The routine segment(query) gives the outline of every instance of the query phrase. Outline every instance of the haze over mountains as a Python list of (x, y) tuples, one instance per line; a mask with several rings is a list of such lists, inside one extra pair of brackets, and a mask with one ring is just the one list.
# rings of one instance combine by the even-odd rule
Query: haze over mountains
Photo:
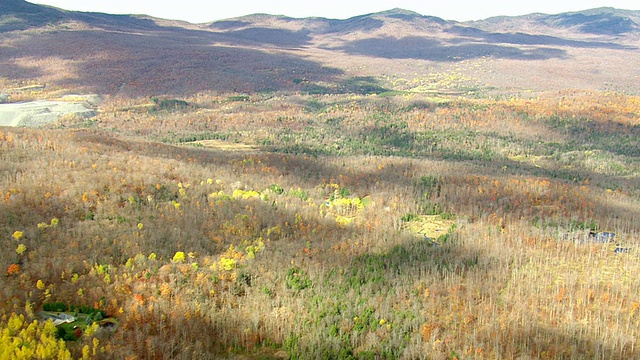
[(76, 12), (36, 5), (20, 0), (4, 0), (0, 5), (0, 77), (15, 82), (45, 83), (52, 87), (120, 96), (140, 96), (169, 93), (178, 94), (212, 91), (245, 92), (278, 90), (340, 92), (348, 91), (354, 86), (374, 93), (383, 89), (404, 90), (417, 87), (436, 71), (464, 78), (468, 88), (500, 89), (510, 91), (537, 91), (573, 88), (637, 92), (640, 70), (636, 65), (640, 59), (640, 12), (605, 8), (553, 15), (537, 14), (515, 17), (497, 17), (475, 22), (457, 22), (397, 9), (340, 20), (317, 18), (300, 19), (261, 14), (201, 24), (165, 20), (142, 16)]

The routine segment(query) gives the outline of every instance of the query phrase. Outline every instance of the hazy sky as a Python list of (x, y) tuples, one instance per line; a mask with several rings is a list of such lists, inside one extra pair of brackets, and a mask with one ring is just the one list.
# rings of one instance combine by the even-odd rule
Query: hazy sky
[(539, 0), (535, 1), (513, 0), (433, 0), (427, 1), (405, 0), (316, 0), (312, 1), (290, 0), (135, 0), (27, 0), (32, 3), (45, 4), (68, 10), (91, 11), (118, 14), (144, 14), (167, 19), (178, 19), (197, 23), (206, 22), (257, 13), (264, 13), (294, 17), (304, 17), (315, 16), (340, 19), (396, 8), (401, 8), (414, 11), (423, 15), (437, 16), (445, 19), (462, 21), (484, 19), (488, 17), (502, 15), (522, 15), (537, 12), (552, 14), (569, 11), (574, 11), (606, 6), (632, 10), (640, 10), (640, 0)]

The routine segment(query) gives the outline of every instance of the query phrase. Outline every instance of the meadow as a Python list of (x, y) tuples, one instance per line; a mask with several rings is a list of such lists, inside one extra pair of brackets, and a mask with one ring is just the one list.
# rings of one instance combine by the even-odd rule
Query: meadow
[[(562, 91), (491, 96), (460, 96), (366, 88), (367, 78), (353, 80), (359, 90), (330, 94), (319, 92), (199, 93), (184, 97), (108, 98), (94, 119), (67, 117), (45, 128), (0, 128), (0, 241), (5, 249), (0, 255), (0, 349), (0, 358), (197, 359), (627, 359), (640, 357), (640, 264), (638, 256), (640, 236), (640, 97), (617, 92)], [(97, 309), (118, 322), (115, 331), (106, 331), (89, 324), (75, 340), (60, 339), (55, 328), (37, 316), (50, 303)], [(615, 233), (614, 241), (600, 241), (603, 233)]]

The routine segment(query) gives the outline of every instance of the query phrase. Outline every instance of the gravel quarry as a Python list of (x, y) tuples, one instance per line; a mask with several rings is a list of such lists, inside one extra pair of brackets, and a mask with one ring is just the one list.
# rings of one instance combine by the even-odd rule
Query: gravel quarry
[(67, 95), (56, 101), (50, 100), (41, 100), (17, 103), (0, 104), (0, 126), (23, 127), (38, 127), (57, 122), (62, 116), (76, 116), (88, 119), (97, 115), (96, 106), (100, 101), (99, 95)]

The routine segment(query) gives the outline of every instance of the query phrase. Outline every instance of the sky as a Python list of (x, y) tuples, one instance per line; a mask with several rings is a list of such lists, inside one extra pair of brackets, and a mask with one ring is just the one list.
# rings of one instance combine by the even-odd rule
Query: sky
[(259, 13), (282, 15), (299, 18), (316, 16), (334, 19), (344, 19), (355, 16), (397, 8), (410, 10), (423, 15), (435, 16), (448, 20), (464, 21), (485, 19), (494, 16), (506, 15), (511, 16), (528, 14), (537, 12), (551, 14), (595, 8), (604, 6), (632, 10), (640, 10), (640, 0), (539, 0), (535, 1), (513, 0), (433, 0), (426, 1), (406, 0), (319, 0), (310, 1), (292, 0), (119, 0), (26, 0), (32, 3), (49, 5), (68, 10), (99, 12), (115, 14), (143, 14), (166, 19), (183, 20), (195, 23), (202, 23)]

